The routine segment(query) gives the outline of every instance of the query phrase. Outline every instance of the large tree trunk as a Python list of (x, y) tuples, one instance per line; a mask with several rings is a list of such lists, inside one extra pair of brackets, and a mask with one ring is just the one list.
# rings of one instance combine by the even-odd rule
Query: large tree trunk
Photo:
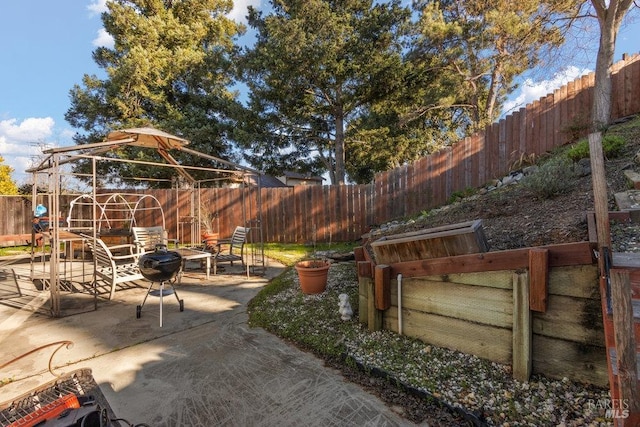
[(611, 110), (611, 93), (612, 89), (610, 69), (613, 63), (615, 48), (615, 42), (617, 29), (613, 29), (611, 23), (603, 22), (599, 19), (601, 31), (596, 64), (594, 92), (594, 99), (592, 113), (592, 124), (595, 131), (599, 130), (607, 126), (610, 120)]
[(612, 92), (610, 69), (614, 60), (616, 37), (622, 20), (632, 4), (632, 0), (611, 0), (607, 2), (604, 0), (592, 0), (592, 4), (596, 12), (600, 29), (599, 49), (597, 54), (594, 89), (594, 100), (592, 112), (592, 125), (594, 131), (598, 131), (609, 124), (611, 113), (611, 90)]
[(335, 180), (334, 184), (343, 185), (345, 184), (346, 171), (345, 168), (345, 152), (344, 145), (345, 147), (344, 135), (344, 119), (342, 109), (338, 108), (336, 112), (335, 123), (336, 130), (335, 143)]

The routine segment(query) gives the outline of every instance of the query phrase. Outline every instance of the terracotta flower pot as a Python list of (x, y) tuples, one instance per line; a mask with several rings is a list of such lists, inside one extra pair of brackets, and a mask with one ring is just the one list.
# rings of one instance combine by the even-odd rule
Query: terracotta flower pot
[(219, 237), (219, 233), (207, 232), (203, 232), (201, 237), (203, 242), (207, 248), (212, 248), (216, 246)]
[(295, 268), (298, 274), (302, 292), (306, 294), (318, 294), (325, 291), (327, 284), (328, 272), (330, 265), (327, 261), (319, 260), (309, 260), (296, 263)]

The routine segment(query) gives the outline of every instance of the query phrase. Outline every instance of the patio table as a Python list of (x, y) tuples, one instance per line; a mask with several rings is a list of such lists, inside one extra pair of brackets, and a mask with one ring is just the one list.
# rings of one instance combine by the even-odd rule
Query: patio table
[(201, 250), (190, 248), (180, 248), (172, 250), (178, 253), (182, 256), (182, 265), (180, 270), (178, 274), (178, 284), (180, 284), (183, 273), (185, 269), (185, 265), (187, 261), (194, 260), (200, 260), (204, 259), (206, 262), (206, 279), (209, 281), (210, 277), (211, 259), (212, 255), (210, 252), (206, 252)]

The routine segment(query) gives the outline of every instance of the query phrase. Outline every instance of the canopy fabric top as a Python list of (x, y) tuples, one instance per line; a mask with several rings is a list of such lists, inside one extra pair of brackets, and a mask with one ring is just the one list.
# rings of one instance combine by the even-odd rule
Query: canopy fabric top
[(132, 128), (119, 130), (110, 132), (107, 137), (107, 141), (117, 142), (121, 140), (128, 140), (132, 139), (135, 140), (127, 145), (168, 150), (174, 148), (179, 148), (189, 144), (188, 140), (162, 131), (151, 127), (143, 127), (141, 128)]

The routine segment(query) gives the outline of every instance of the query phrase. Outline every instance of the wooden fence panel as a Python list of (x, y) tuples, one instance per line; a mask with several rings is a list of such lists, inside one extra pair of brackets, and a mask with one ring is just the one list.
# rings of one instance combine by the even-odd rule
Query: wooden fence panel
[(638, 60), (639, 55), (635, 55), (636, 60), (630, 65), (631, 71), (631, 77), (630, 82), (632, 86), (629, 91), (630, 93), (630, 100), (629, 109), (625, 112), (625, 116), (629, 115), (634, 114), (640, 110), (640, 86), (636, 83), (640, 81), (640, 60)]

